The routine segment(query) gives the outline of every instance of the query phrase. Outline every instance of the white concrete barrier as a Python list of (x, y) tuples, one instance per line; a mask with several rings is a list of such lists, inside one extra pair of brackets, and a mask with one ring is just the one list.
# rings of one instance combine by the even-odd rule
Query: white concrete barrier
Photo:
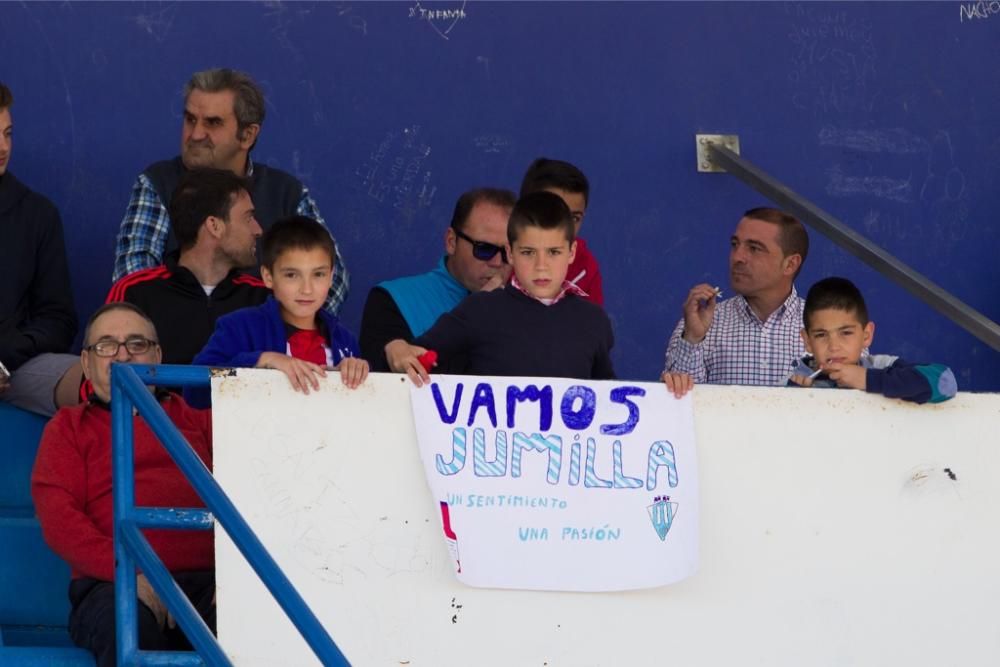
[[(701, 489), (701, 570), (696, 576), (673, 586), (628, 593), (579, 594), (472, 589), (456, 582), (415, 444), (407, 384), (398, 376), (376, 374), (358, 391), (345, 390), (334, 373), (319, 394), (295, 395), (278, 372), (247, 370), (216, 382), (215, 469), (217, 478), (354, 665), (472, 666), (487, 665), (1000, 665), (1000, 394), (962, 394), (944, 405), (916, 406), (854, 391), (698, 386), (694, 395)], [(307, 665), (319, 663), (221, 530), (217, 529), (219, 638), (236, 665)]]

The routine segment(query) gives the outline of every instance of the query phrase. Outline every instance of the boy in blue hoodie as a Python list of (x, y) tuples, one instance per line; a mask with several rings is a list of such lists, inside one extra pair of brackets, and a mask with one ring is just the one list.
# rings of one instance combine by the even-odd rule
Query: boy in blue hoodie
[(917, 403), (938, 403), (953, 397), (957, 391), (956, 379), (949, 368), (940, 364), (913, 364), (891, 355), (871, 355), (866, 352), (873, 339), (874, 322), (870, 321), (864, 300), (858, 288), (848, 279), (831, 277), (816, 282), (809, 290), (803, 312), (804, 329), (800, 332), (808, 354), (796, 363), (789, 383), (809, 387), (836, 387), (857, 389)]
[(328, 231), (316, 221), (302, 216), (292, 216), (276, 223), (262, 235), (262, 279), (273, 294), (262, 306), (241, 309), (219, 319), (213, 335), (192, 363), (211, 366), (273, 368), (285, 373), (295, 390), (305, 393), (319, 388), (318, 378), (325, 377), (327, 368), (338, 370), (345, 385), (351, 388), (359, 386), (368, 375), (368, 363), (358, 357), (359, 349), (355, 338), (323, 305), (333, 277), (335, 250), (334, 242)]

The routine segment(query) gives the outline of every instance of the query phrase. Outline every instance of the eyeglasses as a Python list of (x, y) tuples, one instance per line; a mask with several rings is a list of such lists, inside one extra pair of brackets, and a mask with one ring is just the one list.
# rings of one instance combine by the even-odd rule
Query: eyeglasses
[(119, 341), (111, 339), (103, 339), (83, 349), (94, 351), (97, 356), (102, 357), (113, 357), (117, 355), (121, 346), (124, 346), (130, 355), (138, 355), (146, 353), (153, 346), (158, 345), (158, 342), (140, 336), (128, 338), (126, 341)]
[(504, 248), (490, 243), (474, 240), (457, 228), (453, 228), (456, 236), (469, 242), (472, 246), (472, 253), (475, 258), (481, 261), (489, 261), (499, 252), (504, 263), (508, 263), (506, 252)]

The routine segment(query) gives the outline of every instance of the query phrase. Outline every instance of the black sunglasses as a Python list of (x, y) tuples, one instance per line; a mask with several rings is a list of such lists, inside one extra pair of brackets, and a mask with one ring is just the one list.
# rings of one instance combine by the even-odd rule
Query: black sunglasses
[(504, 248), (490, 243), (474, 240), (457, 228), (453, 228), (456, 236), (469, 242), (472, 246), (472, 253), (475, 258), (481, 261), (489, 261), (499, 252), (504, 263), (508, 263), (508, 259)]

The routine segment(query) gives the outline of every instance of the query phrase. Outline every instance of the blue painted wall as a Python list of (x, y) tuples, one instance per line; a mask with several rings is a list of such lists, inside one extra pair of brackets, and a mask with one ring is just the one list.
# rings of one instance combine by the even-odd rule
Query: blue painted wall
[[(766, 202), (731, 176), (696, 173), (693, 136), (700, 132), (739, 134), (745, 155), (994, 320), (1000, 319), (1000, 263), (997, 259), (1000, 176), (1000, 14), (968, 12), (961, 3), (376, 3), (136, 3), (0, 4), (1, 78), (16, 91), (14, 172), (58, 203), (66, 224), (77, 305), (84, 316), (101, 302), (109, 285), (115, 235), (135, 176), (149, 162), (176, 154), (180, 136), (181, 89), (191, 72), (211, 66), (246, 68), (268, 92), (268, 116), (254, 157), (295, 173), (309, 185), (342, 247), (354, 280), (344, 319), (356, 331), (366, 292), (377, 281), (432, 266), (457, 194), (473, 185), (517, 186), (524, 167), (538, 154), (565, 158), (583, 167), (594, 185), (583, 233), (602, 262), (608, 306), (617, 330), (616, 365), (624, 377), (653, 379), (662, 365), (664, 347), (690, 285), (703, 281), (725, 286), (728, 237), (743, 210)], [(815, 234), (799, 288), (829, 274), (847, 275), (862, 286), (877, 326), (875, 350), (950, 363), (964, 389), (1000, 390), (1000, 355)], [(464, 11), (464, 18), (421, 18), (422, 11)]]

